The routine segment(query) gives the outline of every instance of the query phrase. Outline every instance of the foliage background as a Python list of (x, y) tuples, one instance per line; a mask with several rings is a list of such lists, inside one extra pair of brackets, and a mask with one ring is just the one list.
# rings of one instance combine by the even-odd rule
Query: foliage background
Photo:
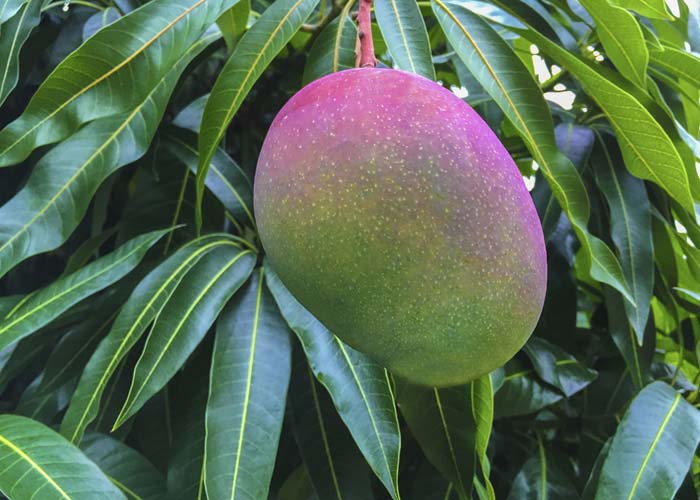
[(700, 368), (700, 247), (698, 159), (700, 155), (700, 8), (696, 1), (569, 0), (459, 1), (376, 0), (373, 34), (381, 63), (435, 79), (466, 99), (491, 126), (515, 158), (540, 213), (547, 242), (549, 271), (546, 305), (534, 336), (516, 357), (498, 370), (464, 387), (436, 390), (408, 385), (336, 339), (293, 299), (265, 262), (252, 211), (252, 180), (259, 148), (274, 114), (304, 83), (354, 65), (354, 2), (321, 0), (74, 0), (69, 7), (39, 0), (0, 1), (0, 324), (0, 489), (9, 498), (349, 499), (562, 498), (637, 499), (700, 498)]

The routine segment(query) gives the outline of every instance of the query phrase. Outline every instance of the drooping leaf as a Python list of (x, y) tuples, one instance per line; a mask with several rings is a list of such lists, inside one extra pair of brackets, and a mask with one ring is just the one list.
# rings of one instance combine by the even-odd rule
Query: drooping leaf
[(658, 49), (651, 48), (650, 53), (651, 63), (658, 66), (673, 75), (675, 75), (696, 86), (700, 86), (700, 58), (696, 55), (671, 47), (664, 46), (663, 49)]
[(653, 253), (651, 226), (650, 205), (643, 181), (632, 177), (623, 166), (619, 151), (611, 139), (597, 132), (597, 139), (591, 159), (591, 163), (594, 168), (596, 181), (604, 195), (610, 209), (611, 229), (612, 238), (618, 250), (623, 271), (636, 304), (625, 301), (624, 305), (627, 315), (640, 343), (643, 337), (649, 313), (654, 280)]
[(120, 362), (133, 346), (147, 327), (157, 316), (180, 283), (187, 271), (191, 268), (207, 253), (223, 246), (239, 246), (224, 235), (209, 235), (197, 239), (184, 246), (152, 271), (138, 284), (116, 318), (107, 336), (102, 341), (86, 366), (61, 425), (61, 433), (74, 443), (79, 443), (86, 428), (97, 417), (102, 395), (110, 378), (118, 368)]
[(264, 270), (260, 269), (226, 308), (218, 323), (212, 364), (209, 396), (206, 412), (205, 482), (207, 495), (212, 499), (233, 498), (256, 500), (267, 497), (276, 457), (291, 369), (291, 344), (288, 329), (265, 285)]
[(507, 499), (512, 500), (542, 500), (546, 499), (569, 500), (578, 500), (579, 496), (573, 484), (557, 462), (556, 458), (552, 456), (539, 441), (537, 454), (527, 460), (515, 478)]
[(506, 374), (503, 383), (496, 393), (494, 400), (494, 410), (495, 418), (504, 418), (519, 415), (526, 415), (537, 411), (561, 400), (563, 396), (559, 393), (545, 386), (534, 378), (534, 370), (528, 369), (516, 360), (512, 360), (506, 364)]
[[(0, 29), (0, 53), (2, 57), (0, 61), (0, 106), (17, 84), (19, 74), (19, 59), (20, 51), (32, 30), (40, 22), (40, 9), (42, 4), (42, 0), (28, 0)], [(0, 11), (0, 19), (4, 15)]]
[(700, 439), (700, 412), (686, 401), (667, 384), (658, 381), (649, 385), (637, 395), (624, 416), (613, 439), (600, 476), (596, 499), (621, 498), (640, 500), (648, 499), (673, 498), (689, 468)]
[(342, 15), (329, 23), (321, 32), (310, 49), (308, 60), (304, 68), (303, 81), (305, 85), (325, 75), (346, 69), (353, 68), (355, 63), (355, 45), (357, 38), (357, 28), (348, 15)]
[(205, 108), (199, 138), (199, 162), (197, 172), (197, 200), (196, 204), (197, 216), (197, 225), (201, 226), (201, 203), (208, 169), (217, 147), (229, 123), (254, 84), (276, 55), (280, 52), (309, 16), (320, 0), (276, 0), (243, 36), (223, 68), (213, 87)]
[(211, 326), (228, 300), (250, 275), (256, 262), (256, 255), (251, 251), (229, 246), (219, 248), (204, 256), (186, 275), (184, 279), (187, 285), (176, 289), (156, 319), (143, 351), (134, 371), (131, 387), (121, 412), (114, 425), (118, 427), (139, 410), (147, 400), (167, 384), (184, 363), (197, 346)]
[(113, 484), (123, 492), (129, 499), (154, 500), (163, 500), (165, 491), (165, 480), (161, 473), (152, 464), (136, 451), (119, 441), (107, 435), (96, 433), (88, 433), (81, 443), (81, 448), (84, 454), (97, 465)]
[(592, 64), (561, 48), (533, 30), (513, 28), (517, 32), (527, 38), (579, 79), (588, 93), (598, 104), (605, 113), (613, 128), (621, 148), (626, 167), (634, 176), (652, 181), (661, 187), (691, 213), (695, 213), (688, 174), (676, 147), (667, 133), (654, 117), (637, 99), (620, 85), (607, 77)]
[(631, 299), (618, 261), (610, 249), (600, 240), (588, 232), (587, 225), (590, 213), (590, 205), (587, 193), (581, 178), (571, 163), (556, 147), (551, 116), (538, 85), (513, 50), (490, 25), (463, 5), (441, 0), (432, 0), (433, 11), (458, 55), (514, 125), (542, 170), (557, 200), (569, 218), (583, 247), (583, 267), (588, 270), (594, 279), (609, 284)]
[(624, 312), (624, 299), (612, 290), (606, 289), (604, 291), (610, 333), (617, 347), (622, 355), (629, 370), (631, 378), (636, 387), (641, 390), (651, 379), (650, 368), (654, 353), (654, 322), (650, 321), (646, 326), (640, 344), (639, 339)]
[(665, 0), (611, 0), (611, 2), (622, 7), (633, 10), (644, 16), (656, 19), (668, 20), (673, 18), (667, 10)]
[(613, 5), (607, 0), (580, 0), (582, 4), (588, 11), (596, 22), (596, 30), (606, 54), (615, 65), (622, 75), (643, 89), (646, 89), (646, 72), (649, 59), (649, 55), (641, 28), (635, 17), (623, 8)]
[(4, 348), (34, 332), (81, 300), (107, 287), (121, 278), (137, 266), (147, 252), (168, 230), (161, 230), (135, 238), (121, 246), (115, 251), (99, 259), (80, 270), (56, 281), (33, 295), (8, 318), (0, 322), (0, 348)]
[[(253, 212), (253, 195), (251, 183), (246, 175), (227, 153), (218, 147), (211, 160), (205, 181), (205, 185), (234, 217), (248, 225), (255, 228), (255, 222)], [(182, 131), (171, 131), (163, 138), (163, 147), (171, 148), (181, 161), (185, 163), (192, 172), (196, 173), (198, 162), (196, 139), (193, 135)]]
[(92, 196), (106, 177), (121, 167), (136, 160), (144, 154), (159, 122), (169, 96), (181, 73), (192, 59), (215, 39), (216, 34), (202, 38), (192, 45), (169, 69), (143, 101), (129, 113), (94, 121), (45, 155), (33, 170), (25, 186), (13, 198), (0, 208), (0, 277), (20, 262), (33, 255), (56, 248), (67, 239), (83, 217)]
[(412, 72), (433, 80), (435, 79), (435, 71), (432, 63), (430, 45), (423, 18), (418, 7), (416, 0), (376, 0), (375, 5), (375, 12), (378, 23), (394, 64), (403, 70)]
[(28, 418), (8, 414), (0, 415), (0, 491), (13, 500), (28, 500), (40, 498), (55, 498), (77, 500), (88, 500), (97, 497), (107, 500), (125, 500), (126, 498), (109, 480), (92, 461), (65, 439), (49, 428)]
[(57, 142), (67, 137), (88, 121), (124, 113), (142, 106), (143, 101), (156, 91), (167, 74), (179, 63), (205, 31), (235, 0), (155, 0), (121, 18), (97, 33), (61, 62), (57, 68), (45, 79), (20, 117), (0, 132), (0, 166), (13, 165), (25, 159), (37, 147)]
[(346, 345), (331, 333), (292, 296), (272, 269), (267, 267), (268, 284), (284, 318), (300, 340), (312, 370), (319, 381), (328, 391), (338, 412), (370, 466), (394, 499), (398, 498), (398, 469), (400, 449), (400, 434), (393, 394), (386, 370), (360, 353)]
[(372, 497), (368, 468), (356, 446), (334, 407), (326, 390), (317, 382), (301, 349), (297, 348), (294, 353), (295, 360), (290, 388), (290, 400), (293, 418), (293, 429), (300, 453), (308, 470), (310, 479), (320, 498), (331, 500), (348, 500)]
[(539, 337), (531, 337), (523, 349), (530, 359), (538, 375), (546, 382), (560, 389), (566, 397), (570, 397), (590, 384), (597, 377), (597, 372), (589, 368), (559, 347)]
[(250, 0), (237, 0), (235, 4), (223, 13), (217, 20), (217, 24), (223, 35), (229, 53), (233, 51), (236, 43), (240, 37), (246, 30), (248, 19), (250, 14), (251, 4)]
[(461, 499), (472, 498), (473, 478), (476, 472), (476, 424), (471, 406), (471, 385), (440, 389), (417, 386), (397, 379), (396, 397), (400, 409), (412, 433), (431, 462), (452, 484)]

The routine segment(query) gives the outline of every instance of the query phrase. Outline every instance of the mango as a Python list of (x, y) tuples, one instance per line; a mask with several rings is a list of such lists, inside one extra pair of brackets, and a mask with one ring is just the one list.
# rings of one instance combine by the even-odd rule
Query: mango
[(546, 253), (540, 221), (523, 180), (513, 160), (490, 128), (468, 104), (440, 85), (417, 75), (393, 69), (359, 68), (328, 75), (304, 87), (287, 102), (271, 124), (259, 157), (254, 184), (254, 206), (260, 238), (271, 265), (294, 296), (336, 336), (414, 384), (443, 387), (463, 384), (502, 365), (522, 347), (534, 329), (542, 309), (546, 283)]

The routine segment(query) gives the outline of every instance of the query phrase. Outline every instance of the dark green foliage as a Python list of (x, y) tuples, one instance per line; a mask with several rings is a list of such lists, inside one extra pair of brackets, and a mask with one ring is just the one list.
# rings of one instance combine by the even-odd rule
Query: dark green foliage
[(700, 225), (696, 222), (700, 197), (700, 12), (683, 0), (672, 12), (663, 0), (519, 0), (515, 1), (377, 0), (373, 33), (380, 62), (432, 78), (463, 96), (492, 127), (520, 167), (542, 219), (548, 254), (548, 290), (542, 315), (532, 340), (506, 365), (465, 386), (438, 390), (411, 386), (339, 340), (300, 305), (265, 261), (253, 215), (252, 180), (261, 143), (276, 112), (305, 83), (354, 64), (356, 4), (323, 0), (90, 0), (72, 4), (34, 0), (0, 0), (0, 410), (0, 491), (9, 498), (143, 499), (360, 500), (569, 499), (697, 499), (700, 495)]

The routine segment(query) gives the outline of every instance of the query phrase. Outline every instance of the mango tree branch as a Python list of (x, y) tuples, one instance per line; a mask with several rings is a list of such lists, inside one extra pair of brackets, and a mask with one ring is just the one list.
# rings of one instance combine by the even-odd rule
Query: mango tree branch
[(375, 56), (371, 28), (371, 16), (372, 0), (360, 0), (358, 15), (358, 38), (356, 50), (356, 66), (363, 67), (372, 67), (376, 66), (377, 61)]

